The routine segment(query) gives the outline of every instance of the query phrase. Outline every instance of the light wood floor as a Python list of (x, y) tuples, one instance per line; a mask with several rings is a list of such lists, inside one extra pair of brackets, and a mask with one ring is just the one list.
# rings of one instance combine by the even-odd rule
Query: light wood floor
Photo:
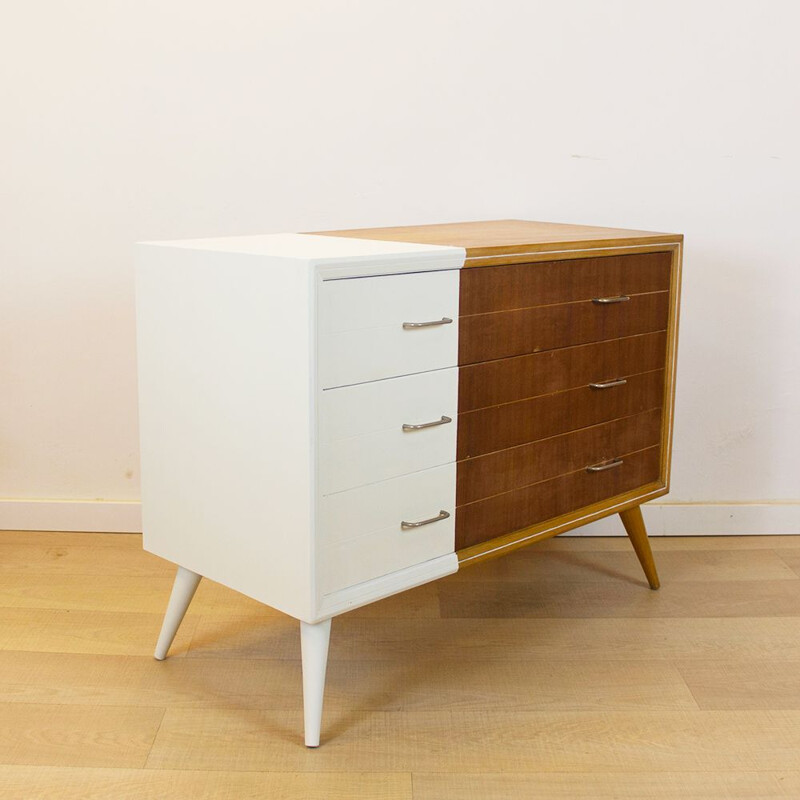
[(303, 746), (298, 624), (219, 585), (203, 581), (167, 662), (154, 662), (152, 653), (172, 580), (173, 566), (142, 552), (140, 536), (0, 532), (0, 799), (96, 800), (291, 798), (339, 800), (647, 799), (800, 798), (800, 537), (652, 539), (662, 583), (659, 593), (648, 590), (627, 539), (558, 538), (333, 620), (322, 748), (309, 752)]

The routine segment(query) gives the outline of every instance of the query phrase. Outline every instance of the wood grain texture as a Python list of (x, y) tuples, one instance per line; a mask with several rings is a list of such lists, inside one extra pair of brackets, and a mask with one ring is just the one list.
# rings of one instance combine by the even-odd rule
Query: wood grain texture
[(460, 277), (459, 315), (464, 316), (548, 305), (569, 303), (592, 298), (649, 293), (669, 290), (671, 256), (669, 252), (590, 257), (576, 259), (474, 268), (464, 271)]
[[(575, 661), (515, 660), (495, 664), (495, 680), (490, 686), (452, 680), (452, 673), (459, 667), (459, 659), (444, 658), (414, 665), (403, 661), (331, 660), (326, 679), (325, 710), (342, 715), (355, 709), (388, 711), (444, 709), (477, 710), (487, 707), (536, 710), (544, 707), (577, 710), (608, 708), (676, 707), (697, 708), (679, 672), (667, 663), (585, 665), (577, 671)], [(155, 665), (152, 658), (15, 652), (0, 654), (0, 670), (4, 677), (0, 690), (1, 703), (194, 708), (212, 707), (234, 711), (245, 703), (249, 709), (278, 710), (291, 715), (302, 715), (302, 692), (299, 661), (286, 659), (202, 658), (169, 660)], [(538, 678), (531, 680), (532, 669)]]
[[(132, 545), (131, 540), (141, 541), (140, 535), (116, 534), (76, 534), (76, 540), (65, 545), (65, 533), (46, 534), (35, 532), (0, 531), (0, 575), (35, 573), (39, 575), (48, 574), (62, 576), (83, 575), (87, 577), (96, 576), (174, 576), (174, 565)], [(108, 547), (106, 558), (98, 561), (96, 549), (100, 546)], [(86, 538), (100, 535), (104, 541), (94, 544)]]
[(0, 766), (0, 789), (5, 791), (4, 797), (37, 800), (169, 800), (254, 800), (265, 798), (272, 800), (305, 800), (323, 797), (327, 800), (412, 800), (411, 777), (410, 773), (276, 772), (244, 772), (193, 770), (75, 769), (52, 767)]
[[(733, 607), (724, 603), (731, 586), (725, 582), (711, 593), (712, 604), (695, 596), (681, 603), (682, 614), (647, 613), (665, 606), (669, 593), (643, 591), (641, 578), (637, 584), (625, 584), (625, 597), (633, 595), (643, 610), (631, 617), (604, 614), (582, 603), (586, 616), (514, 614), (518, 601), (512, 593), (524, 589), (524, 581), (509, 582), (509, 589), (502, 595), (498, 586), (489, 587), (508, 604), (501, 615), (498, 602), (489, 607), (490, 593), (485, 593), (486, 611), (483, 616), (465, 617), (461, 608), (452, 618), (387, 620), (341, 616), (331, 640), (329, 667), (336, 660), (415, 663), (460, 660), (464, 664), (514, 660), (592, 660), (669, 661), (728, 660), (788, 663), (800, 662), (800, 639), (797, 635), (797, 618), (790, 614), (770, 615), (769, 604), (781, 588), (752, 581), (734, 588), (748, 601)], [(223, 627), (217, 619), (202, 620), (188, 657), (200, 659), (299, 659), (297, 626), (275, 619), (257, 629), (247, 617), (236, 617)], [(439, 581), (441, 597), (451, 581), (452, 575)], [(564, 608), (563, 592), (551, 583), (549, 593), (558, 593)], [(728, 607), (727, 617), (710, 613)], [(615, 588), (608, 588), (606, 598), (614, 597)], [(761, 613), (749, 615), (756, 606)], [(558, 539), (568, 545), (572, 539)]]
[(781, 554), (781, 558), (787, 565), (791, 569), (800, 577), (800, 549), (794, 549), (786, 548)]
[[(460, 403), (458, 457), (460, 471), (470, 459), (626, 415), (590, 416), (600, 408), (591, 398), (581, 398), (577, 382), (587, 375), (604, 375), (587, 379), (587, 384), (626, 377), (633, 384), (636, 372), (647, 372), (647, 363), (660, 370), (660, 386), (650, 384), (646, 390), (651, 396), (648, 408), (662, 408), (658, 475), (635, 488), (628, 484), (623, 492), (599, 497), (581, 508), (562, 506), (562, 512), (549, 520), (525, 521), (518, 515), (516, 528), (504, 527), (498, 536), (464, 532), (463, 514), (457, 525), (457, 552), (461, 563), (495, 557), (613, 512), (635, 515), (636, 499), (643, 503), (668, 491), (675, 387), (675, 365), (682, 242), (676, 240), (659, 251), (604, 250), (602, 257), (585, 249), (571, 260), (566, 252), (555, 253), (551, 262), (540, 252), (512, 263), (510, 253), (480, 254), (461, 275), (459, 333)], [(642, 523), (643, 538), (631, 537), (652, 587), (659, 582)], [(582, 298), (622, 296), (629, 297), (625, 302), (603, 305)], [(577, 417), (553, 401), (555, 397), (576, 403)], [(486, 530), (498, 530), (490, 525), (488, 520), (480, 521)], [(502, 502), (494, 501), (496, 512), (502, 512)], [(516, 459), (517, 469), (524, 469), (522, 459)], [(543, 424), (545, 433), (531, 432)], [(572, 396), (563, 389), (575, 385)], [(481, 472), (475, 467), (472, 480)], [(651, 397), (660, 392), (660, 402)]]
[(784, 617), (792, 619), (800, 616), (800, 586), (794, 581), (757, 581), (682, 582), (676, 591), (643, 591), (646, 583), (642, 577), (630, 582), (621, 580), (612, 586), (589, 580), (584, 584), (572, 584), (566, 592), (553, 580), (545, 579), (538, 582), (505, 580), (447, 586), (440, 588), (442, 617), (523, 617), (562, 618), (596, 617), (619, 618), (673, 618), (694, 616), (701, 607), (711, 616), (717, 619), (728, 617)]
[[(387, 800), (518, 797), (684, 800), (795, 798), (800, 790), (800, 709), (793, 679), (800, 664), (800, 577), (794, 571), (798, 537), (703, 537), (651, 539), (666, 586), (659, 593), (647, 592), (628, 539), (557, 538), (422, 587), (427, 618), (400, 617), (399, 606), (418, 589), (374, 606), (371, 616), (346, 614), (334, 621), (323, 748), (310, 754), (302, 747), (298, 634), (293, 620), (235, 606), (235, 593), (219, 601), (230, 613), (203, 613), (187, 621), (193, 632), (187, 657), (156, 664), (150, 656), (160, 621), (148, 614), (5, 608), (0, 616), (0, 641), (23, 648), (0, 653), (0, 761), (0, 796), (11, 798), (233, 800), (248, 797), (319, 797)], [(116, 537), (63, 534), (49, 538), (69, 565), (74, 546), (94, 549), (80, 558), (101, 574), (104, 562), (121, 565)], [(27, 578), (31, 596), (44, 597), (53, 572), (32, 570), (23, 560), (37, 534), (9, 536), (7, 576)], [(63, 574), (57, 588), (64, 608), (81, 605), (91, 575)], [(125, 607), (111, 581), (97, 585), (108, 595), (108, 609)], [(158, 714), (168, 713), (156, 735)], [(134, 575), (144, 565), (132, 560)]]
[(642, 504), (665, 494), (667, 490), (662, 482), (656, 481), (615, 496), (605, 498), (586, 507), (574, 510), (556, 518), (546, 520), (478, 544), (456, 551), (460, 566), (465, 567), (500, 557), (535, 543), (546, 543), (550, 539), (563, 533), (568, 532), (608, 515)]
[[(167, 574), (152, 576), (131, 575), (93, 576), (83, 582), (80, 591), (75, 589), (75, 575), (50, 575), (45, 581), (43, 575), (26, 573), (5, 575), (0, 582), (0, 606), (16, 608), (65, 609), (79, 611), (145, 613), (162, 616), (169, 596), (174, 575)], [(232, 592), (220, 584), (207, 580), (201, 583), (189, 612), (192, 617), (201, 614), (253, 613), (266, 616), (280, 613), (246, 596)]]
[(457, 457), (459, 461), (492, 452), (502, 450), (603, 422), (630, 416), (660, 407), (663, 400), (663, 369), (628, 377), (626, 385), (600, 390), (583, 387), (459, 414), (457, 438)]
[(659, 444), (661, 428), (661, 409), (653, 409), (640, 414), (619, 419), (515, 447), (464, 460), (458, 463), (456, 505), (464, 505), (487, 497), (516, 489), (581, 469), (587, 465), (612, 458), (621, 454), (634, 452)]
[(585, 345), (502, 359), (464, 366), (459, 369), (459, 412), (465, 412), (604, 381), (612, 377), (621, 378), (665, 367), (667, 334), (662, 331)]
[(656, 590), (661, 587), (640, 506), (636, 506), (620, 512), (620, 517), (639, 561), (644, 571), (651, 589)]
[[(798, 547), (800, 539), (797, 535), (765, 535), (731, 535), (725, 539), (725, 556), (715, 556), (719, 546), (718, 537), (711, 535), (659, 536), (651, 538), (651, 545), (654, 551), (667, 552), (688, 551), (700, 559), (725, 559), (729, 551), (759, 558), (759, 551), (773, 551), (770, 557), (775, 557), (788, 566), (786, 559), (800, 554)], [(629, 550), (630, 546), (625, 537), (565, 537), (560, 539), (543, 542), (538, 549), (551, 550), (558, 550), (568, 538), (571, 550), (583, 552)], [(646, 505), (644, 515), (648, 514)]]
[(468, 261), (485, 256), (570, 249), (680, 242), (684, 237), (680, 234), (662, 233), (592, 226), (520, 220), (491, 220), (411, 226), (390, 227), (313, 232), (317, 235), (323, 235), (462, 247), (466, 249)]
[[(570, 584), (594, 581), (607, 582), (611, 579), (641, 584), (642, 574), (627, 537), (616, 538), (594, 537), (555, 538), (542, 542), (535, 547), (518, 550), (511, 557), (489, 560), (447, 577), (447, 584), (494, 580), (539, 582), (550, 581), (564, 585), (571, 591)], [(706, 537), (672, 537), (656, 536), (650, 538), (651, 548), (658, 553), (659, 570), (665, 584), (760, 581), (768, 582), (785, 581), (793, 582), (797, 576), (786, 566), (777, 552), (771, 548), (743, 549), (732, 547), (722, 550)], [(620, 535), (624, 529), (620, 520), (618, 527)], [(671, 591), (680, 593), (680, 586), (675, 586)]]
[[(0, 650), (34, 650), (48, 652), (93, 653), (152, 656), (153, 644), (160, 628), (163, 614), (129, 613), (118, 611), (98, 611), (40, 608), (0, 607)], [(187, 615), (179, 631), (170, 653), (171, 657), (183, 657), (198, 620)], [(79, 592), (80, 579), (76, 576), (75, 592)]]
[(143, 767), (164, 714), (164, 708), (102, 707), (21, 703), (0, 704), (0, 764), (34, 764), (96, 766)]
[[(134, 551), (141, 551), (141, 534), (50, 531), (37, 531), (1, 530), (0, 535), (0, 545), (12, 545), (16, 548), (20, 548), (20, 552), (29, 547), (41, 547), (56, 548), (63, 551), (67, 544), (69, 552), (83, 545), (89, 546), (94, 551), (98, 547), (105, 546), (117, 551), (125, 550), (130, 553)], [(19, 566), (23, 566), (26, 559), (22, 558), (17, 562)], [(7, 557), (13, 555), (13, 550), (4, 551)]]
[(683, 678), (700, 708), (706, 710), (734, 710), (738, 709), (757, 710), (791, 709), (800, 711), (800, 682), (798, 678), (800, 663), (789, 664), (738, 662), (701, 661), (694, 663), (682, 663), (678, 665)]
[(598, 305), (589, 300), (563, 304), (459, 317), (459, 366), (558, 348), (629, 336), (666, 329), (669, 310), (669, 292), (656, 292), (648, 294), (631, 295), (629, 301), (610, 305)]
[[(683, 710), (584, 712), (483, 710), (479, 712), (433, 711), (356, 714), (329, 720), (328, 738), (317, 752), (308, 753), (287, 735), (285, 720), (275, 714), (247, 711), (230, 714), (215, 713), (213, 709), (168, 709), (148, 760), (149, 769), (201, 769), (291, 771), (438, 771), (472, 773), (482, 771), (489, 752), (495, 772), (602, 771), (614, 765), (635, 763), (637, 772), (661, 771), (746, 769), (800, 770), (800, 712), (694, 712)], [(264, 747), (265, 736), (270, 738), (270, 747)], [(458, 731), (457, 745), (453, 740), (453, 731)]]
[(508, 800), (512, 798), (539, 798), (543, 800), (660, 800), (757, 800), (796, 797), (789, 783), (800, 785), (796, 777), (777, 772), (755, 772), (727, 770), (719, 772), (705, 771), (684, 772), (680, 771), (662, 772), (657, 774), (615, 771), (574, 774), (565, 772), (528, 774), (521, 773), (462, 775), (447, 773), (414, 773), (414, 800)]
[(527, 487), (456, 507), (456, 549), (460, 550), (562, 515), (657, 480), (660, 468), (659, 461), (660, 448), (656, 446), (625, 456), (621, 466), (604, 472), (589, 473), (584, 469)]
[(664, 485), (669, 490), (671, 470), (673, 427), (676, 387), (677, 357), (681, 286), (682, 260), (682, 245), (676, 245), (672, 250), (672, 257), (670, 291), (670, 302), (668, 322), (667, 365), (665, 371), (664, 396), (663, 407), (665, 411), (663, 416), (662, 439), (662, 465), (661, 472)]

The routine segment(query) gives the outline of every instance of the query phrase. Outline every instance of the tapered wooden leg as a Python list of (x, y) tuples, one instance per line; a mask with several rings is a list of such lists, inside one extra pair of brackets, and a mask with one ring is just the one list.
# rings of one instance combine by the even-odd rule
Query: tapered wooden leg
[(655, 590), (659, 588), (660, 584), (650, 544), (642, 515), (640, 506), (636, 506), (619, 513), (623, 524), (646, 576), (651, 589)]
[(304, 709), (305, 743), (307, 747), (319, 747), (323, 702), (324, 688), (330, 635), (331, 619), (315, 624), (309, 624), (301, 621), (301, 645)]
[(177, 572), (162, 627), (156, 647), (154, 657), (158, 660), (164, 660), (198, 586), (202, 576), (183, 567), (179, 566)]

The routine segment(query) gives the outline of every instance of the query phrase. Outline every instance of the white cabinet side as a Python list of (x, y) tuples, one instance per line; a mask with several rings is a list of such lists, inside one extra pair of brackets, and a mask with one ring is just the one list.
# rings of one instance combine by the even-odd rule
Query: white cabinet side
[(313, 616), (312, 534), (315, 504), (314, 451), (314, 278), (308, 263), (297, 259), (147, 244), (137, 247), (137, 312), (144, 546), (147, 550), (296, 617), (308, 620)]

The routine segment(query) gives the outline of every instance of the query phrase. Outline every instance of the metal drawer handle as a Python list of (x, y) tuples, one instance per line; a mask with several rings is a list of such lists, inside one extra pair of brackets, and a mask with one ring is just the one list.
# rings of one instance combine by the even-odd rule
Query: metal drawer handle
[(444, 317), (440, 320), (422, 322), (403, 322), (402, 327), (406, 329), (429, 327), (451, 324), (454, 320), (450, 318)]
[(608, 381), (595, 383), (590, 383), (589, 386), (591, 389), (595, 389), (599, 390), (606, 389), (627, 384), (627, 379), (616, 379)]
[(405, 529), (416, 528), (449, 518), (450, 514), (444, 510), (441, 510), (437, 516), (417, 522), (411, 522), (401, 521), (401, 528)]
[(447, 424), (452, 422), (452, 418), (443, 415), (440, 420), (418, 424), (402, 424), (402, 431), (410, 431), (423, 429), (437, 426)]
[(622, 295), (623, 296), (607, 297), (596, 297), (592, 299), (592, 302), (596, 304), (612, 304), (624, 302), (629, 301), (631, 297)]
[(600, 463), (595, 465), (586, 466), (586, 471), (591, 473), (600, 472), (620, 466), (624, 463), (622, 458), (616, 458), (609, 461)]

